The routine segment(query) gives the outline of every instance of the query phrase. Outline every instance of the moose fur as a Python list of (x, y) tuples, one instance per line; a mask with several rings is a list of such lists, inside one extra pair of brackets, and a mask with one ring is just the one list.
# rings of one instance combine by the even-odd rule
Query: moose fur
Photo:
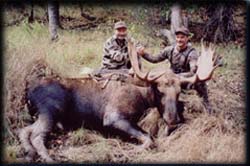
[[(144, 147), (149, 147), (152, 142), (150, 136), (138, 128), (137, 123), (147, 108), (156, 107), (169, 125), (174, 125), (180, 121), (176, 108), (176, 101), (178, 92), (175, 90), (181, 90), (171, 86), (166, 86), (168, 89), (158, 89), (156, 84), (145, 86), (140, 86), (130, 83), (123, 84), (119, 81), (110, 81), (105, 88), (102, 88), (101, 84), (91, 78), (75, 79), (66, 79), (42, 78), (28, 89), (27, 90), (27, 97), (30, 112), (34, 114), (38, 113), (38, 120), (33, 124), (23, 129), (20, 134), (20, 138), (23, 145), (28, 154), (27, 159), (32, 159), (36, 152), (44, 159), (49, 162), (52, 161), (47, 152), (45, 145), (44, 146), (45, 137), (57, 123), (61, 123), (64, 128), (76, 128), (83, 125), (83, 123), (95, 128), (99, 129), (107, 127), (117, 129), (140, 141)], [(171, 95), (165, 94), (168, 90)]]

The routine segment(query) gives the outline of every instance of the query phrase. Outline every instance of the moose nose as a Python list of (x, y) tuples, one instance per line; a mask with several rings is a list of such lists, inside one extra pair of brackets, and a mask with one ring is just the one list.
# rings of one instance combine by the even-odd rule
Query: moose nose
[(180, 122), (180, 118), (178, 114), (176, 105), (176, 101), (172, 100), (168, 100), (165, 105), (165, 108), (163, 116), (164, 120), (169, 124), (176, 124)]

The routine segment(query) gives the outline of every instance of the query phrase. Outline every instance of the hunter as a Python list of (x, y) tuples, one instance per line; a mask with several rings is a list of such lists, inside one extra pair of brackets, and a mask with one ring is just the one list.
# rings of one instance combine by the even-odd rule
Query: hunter
[[(169, 46), (165, 47), (160, 53), (154, 56), (153, 56), (141, 49), (140, 50), (138, 54), (148, 61), (152, 63), (156, 63), (161, 62), (167, 59), (170, 63), (170, 67), (175, 74), (178, 74), (186, 77), (191, 76), (196, 72), (197, 68), (196, 64), (198, 59), (198, 55), (197, 51), (193, 48), (189, 42), (190, 38), (190, 34), (191, 34), (188, 29), (184, 27), (179, 27), (175, 32), (176, 44)], [(204, 105), (208, 112), (211, 112), (211, 107), (208, 99), (208, 95), (207, 86), (205, 82), (200, 82), (202, 83), (197, 83), (191, 86), (198, 92), (198, 93), (201, 98), (202, 96)], [(186, 85), (183, 89), (187, 89), (188, 85)]]
[(128, 50), (128, 40), (129, 38), (132, 42), (136, 43), (136, 47), (139, 53), (141, 48), (142, 49), (143, 49), (142, 45), (137, 42), (132, 38), (128, 36), (126, 23), (122, 21), (119, 21), (115, 23), (114, 28), (114, 35), (107, 40), (104, 45), (103, 54), (102, 65), (101, 70), (112, 70), (127, 69), (131, 69), (131, 63), (129, 59)]

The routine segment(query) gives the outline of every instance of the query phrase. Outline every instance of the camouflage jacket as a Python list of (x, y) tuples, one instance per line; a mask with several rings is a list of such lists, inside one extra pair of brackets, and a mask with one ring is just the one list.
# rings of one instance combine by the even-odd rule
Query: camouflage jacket
[(172, 71), (177, 74), (182, 73), (190, 72), (191, 74), (195, 73), (197, 68), (196, 64), (198, 59), (198, 54), (196, 50), (189, 45), (188, 46), (185, 50), (183, 50), (179, 51), (176, 46), (168, 46), (163, 49), (160, 53), (154, 56), (150, 55), (146, 53), (143, 57), (145, 59), (149, 61), (150, 62), (155, 63), (160, 62), (166, 59), (168, 59), (170, 63)]
[[(131, 64), (129, 59), (128, 50), (128, 44), (127, 40), (121, 40), (117, 39), (115, 35), (114, 35), (105, 42), (103, 52), (102, 65), (102, 69), (127, 69), (131, 68)], [(133, 40), (131, 41), (135, 43), (136, 47), (140, 47), (141, 45), (132, 38), (129, 39)]]

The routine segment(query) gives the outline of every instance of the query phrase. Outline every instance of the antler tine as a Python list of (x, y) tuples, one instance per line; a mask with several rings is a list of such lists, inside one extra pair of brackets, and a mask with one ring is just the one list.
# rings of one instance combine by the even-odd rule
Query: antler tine
[(204, 49), (204, 39), (202, 37), (201, 42), (201, 51), (205, 50)]
[(213, 58), (214, 65), (214, 69), (218, 67), (222, 66), (222, 56), (224, 55), (216, 54), (214, 60)]
[(139, 67), (139, 65), (136, 49), (133, 42), (130, 40), (128, 40), (129, 57), (132, 65), (132, 67), (136, 75), (141, 79), (145, 81), (151, 82), (156, 80), (162, 76), (165, 72), (166, 71), (158, 73), (157, 74), (152, 76), (151, 78), (150, 76), (151, 70), (144, 72), (141, 71)]
[(212, 60), (214, 64), (214, 66), (216, 66), (220, 58), (221, 59), (222, 58), (220, 54), (215, 53), (216, 49), (216, 45), (214, 43), (210, 43), (209, 48), (211, 52), (211, 55), (213, 55), (212, 58)]
[(213, 45), (210, 41), (208, 48), (208, 49), (212, 51), (213, 49)]
[(215, 53), (214, 54), (212, 59), (214, 63), (216, 63), (219, 57), (219, 54)]
[(156, 80), (165, 74), (166, 72), (164, 69), (162, 72), (158, 73), (158, 74), (153, 76), (153, 77), (150, 78), (149, 74), (150, 72), (147, 73), (147, 80), (151, 82)]
[(143, 72), (141, 71), (139, 67), (138, 57), (137, 56), (137, 52), (136, 54), (134, 43), (130, 40), (128, 40), (128, 42), (129, 56), (132, 66), (132, 67), (135, 73), (139, 78), (143, 80), (147, 80), (148, 76), (150, 72), (151, 71)]
[(209, 48), (211, 51), (215, 51), (216, 49), (216, 47), (214, 43), (211, 43), (209, 44)]

